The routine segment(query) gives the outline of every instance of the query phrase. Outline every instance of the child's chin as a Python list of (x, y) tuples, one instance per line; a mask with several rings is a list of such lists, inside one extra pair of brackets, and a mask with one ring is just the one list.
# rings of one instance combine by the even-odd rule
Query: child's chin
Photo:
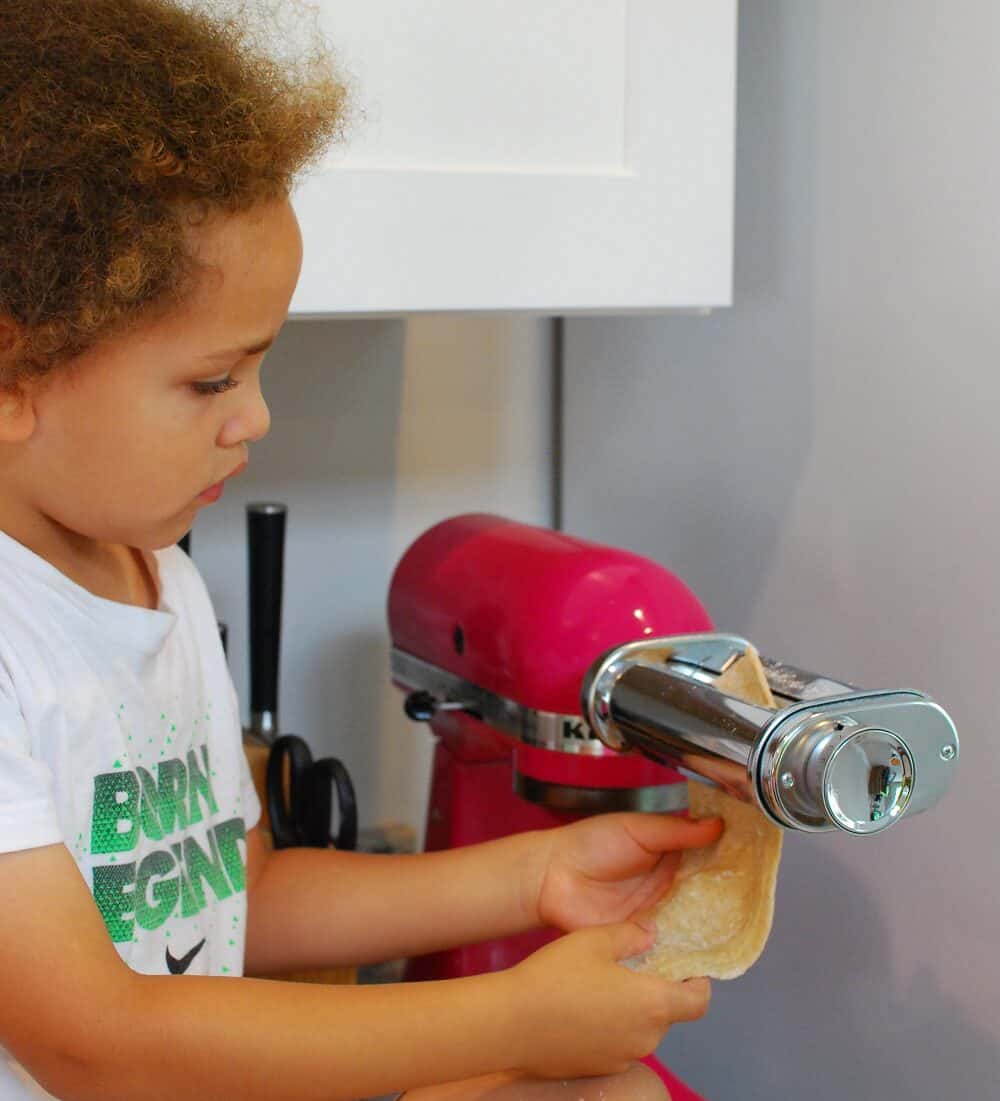
[(162, 549), (177, 544), (184, 535), (188, 534), (192, 527), (192, 517), (185, 522), (164, 525), (154, 533), (140, 534), (132, 541), (131, 545), (140, 550), (150, 552)]

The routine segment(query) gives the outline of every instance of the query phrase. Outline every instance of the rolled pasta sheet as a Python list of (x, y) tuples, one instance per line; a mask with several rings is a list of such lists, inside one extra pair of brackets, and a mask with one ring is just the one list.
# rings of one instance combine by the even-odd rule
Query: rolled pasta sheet
[[(722, 817), (726, 827), (719, 841), (711, 847), (684, 852), (671, 892), (652, 911), (658, 930), (657, 940), (648, 951), (625, 962), (627, 966), (677, 981), (700, 976), (729, 980), (744, 974), (761, 955), (772, 925), (782, 832), (757, 806), (739, 800), (702, 782), (689, 782), (689, 805), (691, 818)], [(771, 708), (776, 707), (756, 651), (748, 651), (716, 684), (723, 691)]]

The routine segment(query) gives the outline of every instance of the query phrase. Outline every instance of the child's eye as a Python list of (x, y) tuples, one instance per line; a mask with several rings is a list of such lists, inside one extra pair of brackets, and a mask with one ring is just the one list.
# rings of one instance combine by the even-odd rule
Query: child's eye
[(227, 375), (225, 378), (216, 380), (198, 381), (192, 382), (191, 385), (195, 392), (201, 394), (220, 394), (239, 386), (239, 381)]

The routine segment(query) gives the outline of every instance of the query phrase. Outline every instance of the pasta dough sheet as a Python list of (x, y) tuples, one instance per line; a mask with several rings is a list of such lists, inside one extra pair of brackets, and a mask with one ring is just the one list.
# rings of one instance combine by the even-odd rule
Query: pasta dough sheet
[[(625, 962), (632, 969), (654, 973), (675, 981), (704, 976), (727, 980), (742, 975), (760, 957), (771, 928), (783, 831), (755, 805), (743, 802), (696, 780), (689, 783), (690, 815), (695, 818), (722, 816), (726, 830), (714, 846), (684, 852), (672, 890), (653, 910), (658, 932), (657, 940), (648, 951)], [(716, 684), (723, 691), (772, 708), (775, 704), (755, 650), (747, 652)]]

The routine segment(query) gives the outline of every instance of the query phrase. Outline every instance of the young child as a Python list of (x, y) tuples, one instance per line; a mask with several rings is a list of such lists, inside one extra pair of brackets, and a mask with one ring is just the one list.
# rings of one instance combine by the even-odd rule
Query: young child
[[(242, 751), (239, 711), (205, 587), (192, 562), (175, 544), (269, 428), (259, 383), (262, 357), (282, 325), (298, 275), (303, 242), (288, 197), (293, 180), (343, 128), (346, 95), (327, 62), (281, 66), (248, 44), (242, 19), (221, 20), (165, 0), (1, 0), (0, 5), (0, 898), (0, 1056), (0, 1097), (193, 1101), (337, 1101), (409, 1089), (411, 1101), (527, 1098), (663, 1098), (657, 1078), (634, 1061), (651, 1051), (672, 1022), (699, 1018), (708, 1007), (708, 981), (671, 984), (620, 965), (653, 940), (641, 916), (668, 889), (682, 849), (714, 842), (722, 826), (655, 815), (615, 814), (447, 853), (387, 856), (307, 849), (269, 851), (258, 836), (259, 807)], [(375, 986), (315, 986), (244, 977), (397, 958), (512, 933), (545, 924), (568, 933), (508, 971), (445, 982)]]

